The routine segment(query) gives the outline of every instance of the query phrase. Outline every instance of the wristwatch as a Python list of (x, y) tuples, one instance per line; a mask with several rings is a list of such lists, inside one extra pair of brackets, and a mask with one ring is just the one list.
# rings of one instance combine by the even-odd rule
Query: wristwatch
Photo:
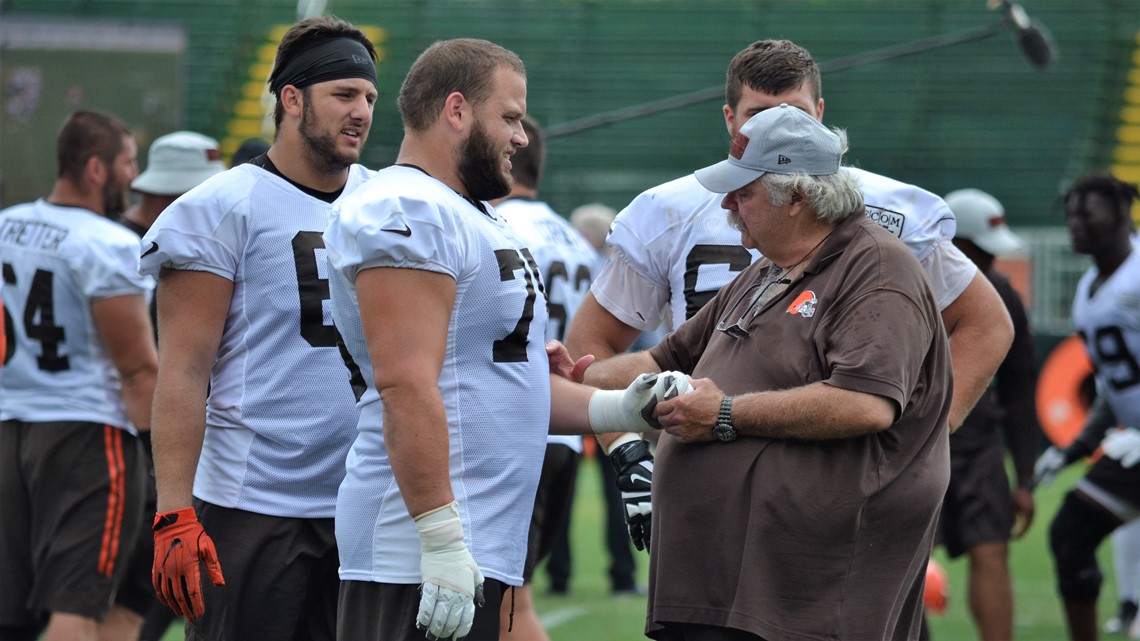
[(738, 434), (732, 424), (731, 413), (734, 397), (730, 395), (726, 395), (723, 400), (715, 423), (713, 429), (714, 436), (721, 442), (731, 442), (737, 439)]

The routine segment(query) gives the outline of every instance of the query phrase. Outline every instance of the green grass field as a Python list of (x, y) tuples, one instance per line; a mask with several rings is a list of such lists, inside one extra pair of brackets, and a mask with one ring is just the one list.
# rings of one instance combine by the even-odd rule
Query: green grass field
[[(602, 526), (603, 512), (599, 484), (601, 477), (594, 460), (585, 460), (581, 469), (572, 523), (572, 551), (574, 567), (569, 596), (549, 596), (546, 574), (541, 567), (535, 574), (536, 607), (553, 641), (622, 641), (643, 639), (645, 597), (612, 597), (609, 592)], [(1066, 638), (1060, 603), (1055, 592), (1052, 564), (1047, 545), (1048, 526), (1064, 494), (1084, 472), (1084, 465), (1074, 465), (1063, 473), (1051, 486), (1038, 490), (1035, 522), (1025, 537), (1010, 546), (1015, 595), (1015, 637), (1025, 641), (1057, 641)], [(949, 606), (945, 615), (930, 618), (931, 637), (937, 641), (965, 641), (976, 638), (966, 599), (966, 560), (961, 559), (951, 562), (940, 549), (934, 554), (947, 570), (951, 588)], [(1102, 569), (1106, 577), (1100, 601), (1100, 617), (1102, 622), (1113, 614), (1116, 603), (1109, 546), (1106, 542), (1100, 552)], [(175, 626), (162, 641), (181, 641), (183, 637), (181, 626)], [(645, 579), (647, 560), (645, 553), (636, 553), (642, 583)]]
[[(546, 575), (540, 567), (535, 579), (536, 605), (553, 641), (619, 641), (643, 639), (645, 598), (609, 596), (606, 570), (607, 558), (602, 537), (602, 503), (598, 500), (600, 476), (593, 461), (585, 461), (581, 471), (573, 519), (572, 553), (575, 562), (569, 597), (547, 597)], [(1015, 637), (1028, 641), (1058, 641), (1066, 637), (1060, 603), (1055, 591), (1052, 561), (1048, 553), (1047, 534), (1049, 524), (1064, 494), (1085, 471), (1084, 465), (1073, 465), (1050, 486), (1037, 491), (1035, 521), (1025, 537), (1010, 546), (1015, 595)], [(976, 638), (965, 594), (967, 561), (963, 558), (950, 562), (940, 549), (934, 554), (947, 571), (951, 588), (949, 607), (944, 615), (930, 618), (931, 637), (937, 641), (964, 641)], [(1101, 562), (1106, 578), (1100, 602), (1100, 615), (1102, 622), (1115, 612), (1115, 589), (1112, 577), (1110, 546), (1106, 543), (1101, 550)], [(640, 574), (645, 577), (646, 556), (638, 552)]]

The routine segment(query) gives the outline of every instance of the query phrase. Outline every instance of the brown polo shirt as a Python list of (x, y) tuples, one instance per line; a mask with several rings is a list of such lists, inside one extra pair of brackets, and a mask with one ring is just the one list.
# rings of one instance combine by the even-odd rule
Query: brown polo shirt
[(746, 630), (772, 641), (799, 639), (886, 640), (917, 638), (922, 604), (922, 588), (938, 510), (949, 476), (947, 419), (952, 385), (948, 344), (935, 301), (918, 262), (903, 243), (863, 216), (851, 216), (837, 227), (799, 279), (769, 301), (747, 325), (748, 337), (734, 338), (715, 328), (732, 306), (761, 275), (769, 261), (758, 261), (725, 287), (706, 307), (649, 352), (664, 370), (677, 369), (714, 381), (728, 394), (791, 388), (821, 381), (845, 389), (883, 396), (894, 403), (899, 416), (890, 428), (872, 435), (826, 441), (742, 437), (731, 443), (712, 442), (684, 445), (663, 433), (659, 444), (653, 491), (654, 511), (647, 634), (654, 637), (662, 622), (698, 623)]

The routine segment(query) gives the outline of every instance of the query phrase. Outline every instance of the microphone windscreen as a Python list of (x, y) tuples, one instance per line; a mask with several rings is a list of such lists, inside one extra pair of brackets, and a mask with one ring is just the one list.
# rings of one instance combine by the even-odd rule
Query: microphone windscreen
[(1036, 20), (1031, 20), (1030, 26), (1017, 30), (1018, 45), (1027, 61), (1035, 68), (1042, 69), (1052, 63), (1057, 58), (1057, 49), (1051, 34), (1045, 26)]

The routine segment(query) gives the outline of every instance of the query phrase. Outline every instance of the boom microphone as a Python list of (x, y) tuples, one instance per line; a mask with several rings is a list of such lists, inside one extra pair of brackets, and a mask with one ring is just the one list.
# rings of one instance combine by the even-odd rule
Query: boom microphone
[(1006, 8), (1008, 20), (1013, 24), (1020, 50), (1030, 65), (1037, 69), (1043, 69), (1056, 59), (1056, 46), (1048, 29), (1041, 22), (1030, 18), (1022, 7), (1016, 2), (1009, 0), (1003, 3)]
[[(990, 0), (991, 9), (1003, 8), (1006, 14), (1003, 20), (979, 26), (894, 45), (879, 49), (819, 63), (820, 73), (831, 73), (901, 58), (929, 51), (986, 39), (1013, 27), (1018, 46), (1025, 60), (1035, 69), (1043, 69), (1057, 59), (1057, 48), (1050, 32), (1042, 23), (1030, 18), (1022, 7), (1014, 0)], [(617, 109), (546, 127), (544, 132), (547, 139), (562, 137), (645, 116), (674, 110), (712, 100), (724, 100), (724, 83), (654, 101)]]

